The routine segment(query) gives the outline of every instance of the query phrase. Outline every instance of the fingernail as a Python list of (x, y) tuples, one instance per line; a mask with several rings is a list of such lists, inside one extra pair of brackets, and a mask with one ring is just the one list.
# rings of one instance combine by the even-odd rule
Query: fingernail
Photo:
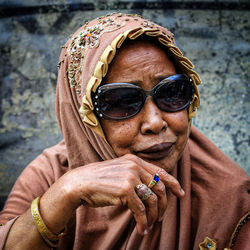
[(185, 195), (185, 192), (181, 187), (180, 192), (183, 194), (181, 195)]
[(146, 228), (143, 233), (145, 235), (147, 235), (148, 234), (148, 230)]

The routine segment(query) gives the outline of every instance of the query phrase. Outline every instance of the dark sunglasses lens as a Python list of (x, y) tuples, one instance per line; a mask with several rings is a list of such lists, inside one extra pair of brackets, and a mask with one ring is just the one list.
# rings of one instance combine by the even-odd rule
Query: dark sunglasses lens
[(154, 96), (155, 102), (157, 103), (158, 107), (164, 111), (170, 112), (174, 112), (185, 108), (189, 103), (191, 101), (192, 91), (190, 84), (188, 80), (184, 80), (178, 79), (180, 80), (174, 80), (169, 83), (162, 86), (158, 89), (157, 90), (155, 95)]
[(119, 87), (120, 88), (115, 88), (108, 90), (105, 91), (100, 97), (100, 108), (102, 112), (102, 113), (111, 118), (124, 118), (129, 117), (137, 113), (138, 111), (141, 107), (143, 103), (143, 96), (141, 92), (139, 90), (131, 88), (127, 88)]

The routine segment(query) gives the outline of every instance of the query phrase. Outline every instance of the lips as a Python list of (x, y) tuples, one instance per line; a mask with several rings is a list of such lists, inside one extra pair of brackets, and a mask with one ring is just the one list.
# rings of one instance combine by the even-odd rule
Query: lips
[(165, 142), (163, 143), (154, 145), (144, 150), (137, 152), (137, 155), (143, 158), (152, 159), (160, 159), (166, 157), (170, 152), (173, 147), (174, 143), (172, 142)]

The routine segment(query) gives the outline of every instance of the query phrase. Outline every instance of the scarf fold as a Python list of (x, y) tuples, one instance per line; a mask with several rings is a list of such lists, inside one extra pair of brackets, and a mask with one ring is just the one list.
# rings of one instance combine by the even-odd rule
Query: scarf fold
[[(190, 119), (195, 115), (196, 109), (199, 105), (199, 93), (197, 87), (201, 82), (199, 76), (193, 69), (193, 64), (186, 58), (175, 44), (174, 35), (167, 29), (137, 15), (114, 13), (95, 19), (84, 25), (78, 30), (72, 36), (64, 46), (59, 61), (59, 69), (57, 89), (56, 110), (59, 125), (65, 139), (69, 157), (69, 163), (71, 168), (83, 165), (87, 162), (112, 159), (116, 157), (115, 153), (106, 140), (104, 133), (98, 120), (93, 111), (93, 107), (91, 95), (97, 88), (106, 74), (109, 66), (117, 51), (122, 45), (125, 39), (135, 39), (139, 37), (143, 34), (157, 40), (160, 44), (164, 46), (183, 73), (187, 74), (193, 79), (194, 85), (194, 91), (192, 103), (189, 109), (189, 117)], [(85, 150), (84, 145), (90, 144), (92, 148), (92, 153)]]
[[(185, 195), (182, 199), (176, 198), (171, 192), (167, 191), (168, 203), (162, 222), (156, 222), (151, 230), (146, 236), (142, 237), (137, 233), (136, 228), (135, 221), (131, 212), (125, 207), (118, 207), (114, 206), (97, 208), (85, 207), (83, 206), (78, 209), (76, 215), (76, 230), (73, 249), (77, 250), (82, 248), (95, 249), (175, 249), (183, 250), (184, 249), (198, 249), (200, 244), (200, 249), (205, 249), (211, 244), (216, 249), (221, 249), (228, 248), (236, 226), (240, 219), (249, 211), (250, 205), (249, 195), (250, 183), (249, 176), (235, 163), (228, 158), (210, 141), (200, 132), (196, 128), (192, 127), (190, 137), (187, 145), (177, 166), (171, 174), (178, 179), (182, 187), (185, 191)], [(60, 245), (67, 245), (67, 239), (62, 238)]]
[[(186, 194), (184, 198), (180, 200), (168, 192), (168, 205), (163, 222), (155, 224), (152, 231), (146, 236), (142, 237), (137, 234), (133, 217), (128, 209), (114, 207), (96, 208), (81, 207), (77, 210), (76, 223), (76, 232), (74, 249), (80, 249), (87, 246), (92, 249), (188, 249), (192, 246), (197, 246), (207, 237), (217, 244), (218, 249), (222, 249), (229, 241), (233, 225), (237, 223), (237, 218), (242, 216), (250, 207), (246, 200), (247, 194), (246, 189), (249, 184), (249, 179), (242, 169), (229, 159), (203, 135), (192, 127), (190, 138), (176, 169), (172, 173), (179, 181), (184, 189)], [(166, 29), (137, 15), (115, 13), (98, 18), (82, 26), (65, 45), (60, 56), (56, 108), (59, 125), (64, 136), (68, 155), (69, 169), (99, 161), (112, 159), (116, 157), (115, 153), (106, 140), (105, 135), (93, 110), (91, 95), (97, 88), (108, 71), (109, 65), (118, 50), (126, 39), (135, 39), (143, 35), (149, 36), (165, 46), (175, 63), (180, 69), (182, 73), (189, 75), (194, 83), (194, 96), (189, 109), (189, 119), (193, 117), (200, 102), (199, 93), (197, 87), (201, 82), (199, 76), (193, 69), (193, 64), (186, 58), (175, 44), (174, 35)], [(221, 205), (221, 201), (226, 197), (227, 203)]]
[[(196, 129), (192, 126), (187, 145), (176, 167), (171, 174), (177, 178), (185, 192), (185, 198), (179, 199), (167, 190), (168, 205), (162, 222), (156, 222), (150, 232), (144, 237), (138, 235), (133, 215), (126, 207), (105, 207), (95, 208), (80, 206), (68, 224), (67, 233), (59, 242), (59, 249), (180, 249), (199, 249), (206, 249), (210, 247), (222, 249), (228, 246), (235, 227), (240, 219), (249, 211), (250, 205), (249, 193), (250, 187), (249, 177), (242, 169), (223, 154), (218, 148)], [(94, 20), (86, 24), (77, 31), (65, 45), (60, 56), (56, 104), (56, 111), (59, 125), (64, 137), (65, 141), (46, 151), (29, 165), (13, 188), (0, 219), (5, 222), (26, 211), (34, 197), (40, 196), (67, 171), (74, 168), (95, 162), (112, 159), (116, 157), (115, 153), (107, 142), (100, 124), (93, 111), (91, 95), (101, 83), (102, 79), (106, 74), (110, 63), (118, 50), (126, 39), (135, 39), (144, 34), (153, 38), (164, 45), (182, 72), (190, 76), (194, 83), (194, 96), (189, 109), (189, 119), (194, 116), (200, 101), (197, 85), (201, 83), (198, 75), (193, 69), (193, 65), (181, 52), (176, 46), (173, 34), (166, 29), (137, 15), (115, 13)], [(8, 229), (7, 225), (3, 235), (7, 237)]]

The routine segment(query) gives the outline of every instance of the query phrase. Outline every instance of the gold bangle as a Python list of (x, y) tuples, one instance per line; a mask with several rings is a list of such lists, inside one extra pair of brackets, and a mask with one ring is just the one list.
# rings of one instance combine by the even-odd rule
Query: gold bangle
[(32, 202), (31, 207), (31, 213), (35, 224), (40, 234), (44, 240), (49, 246), (53, 247), (57, 247), (59, 239), (59, 238), (65, 234), (64, 232), (57, 235), (53, 233), (48, 229), (43, 220), (40, 214), (39, 209), (39, 205), (40, 197), (36, 197)]

